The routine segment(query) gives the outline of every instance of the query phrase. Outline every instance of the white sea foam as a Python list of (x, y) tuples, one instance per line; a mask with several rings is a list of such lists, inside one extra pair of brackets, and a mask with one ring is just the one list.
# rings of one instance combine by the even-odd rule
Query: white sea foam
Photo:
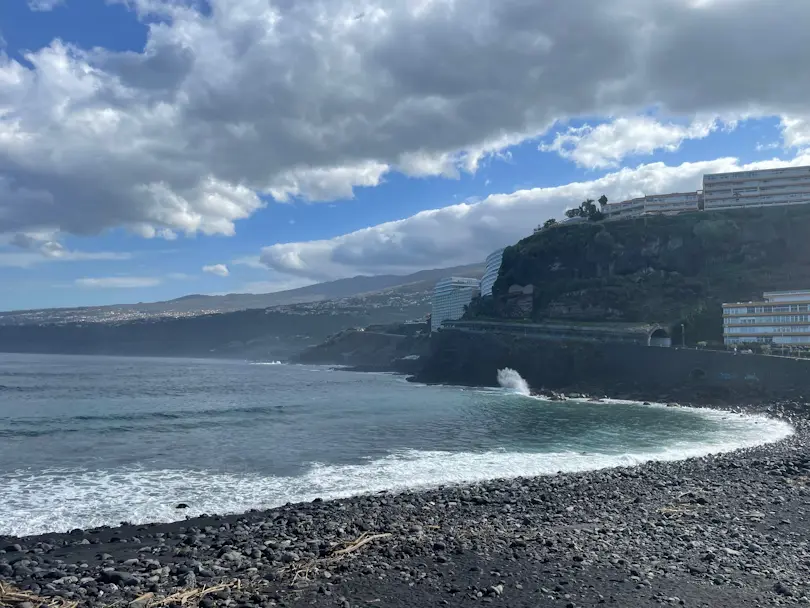
[(250, 362), (250, 365), (265, 366), (270, 366), (283, 365), (283, 362), (276, 360), (277, 361), (259, 362)]
[[(701, 416), (723, 422), (721, 429), (704, 440), (682, 441), (655, 451), (620, 454), (565, 452), (535, 453), (492, 451), (481, 453), (455, 453), (432, 451), (405, 451), (355, 465), (331, 465), (313, 464), (306, 473), (295, 477), (264, 476), (257, 474), (226, 474), (203, 471), (152, 470), (128, 468), (109, 471), (81, 471), (53, 470), (35, 474), (23, 472), (0, 477), (0, 534), (25, 535), (105, 525), (116, 525), (123, 521), (135, 523), (166, 522), (201, 514), (242, 512), (252, 508), (267, 508), (291, 502), (343, 497), (380, 491), (478, 482), (490, 479), (540, 475), (636, 464), (651, 460), (675, 460), (753, 446), (782, 439), (793, 431), (787, 423), (762, 417), (698, 409)], [(177, 511), (174, 507), (181, 501), (191, 506), (187, 511)]]
[(497, 378), (498, 382), (501, 387), (521, 395), (530, 396), (531, 392), (528, 384), (521, 376), (518, 372), (510, 368), (505, 368), (497, 371)]

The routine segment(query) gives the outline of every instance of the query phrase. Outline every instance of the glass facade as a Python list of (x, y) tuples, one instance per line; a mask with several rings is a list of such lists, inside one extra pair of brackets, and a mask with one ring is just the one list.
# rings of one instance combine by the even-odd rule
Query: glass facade
[(460, 319), (463, 315), (466, 307), (479, 292), (479, 280), (471, 278), (451, 277), (439, 281), (435, 286), (432, 301), (431, 324), (431, 331), (438, 330), (443, 321)]
[(482, 297), (492, 295), (492, 289), (495, 282), (497, 280), (503, 257), (504, 248), (501, 248), (487, 256), (485, 264), (485, 272), (480, 282), (480, 293)]

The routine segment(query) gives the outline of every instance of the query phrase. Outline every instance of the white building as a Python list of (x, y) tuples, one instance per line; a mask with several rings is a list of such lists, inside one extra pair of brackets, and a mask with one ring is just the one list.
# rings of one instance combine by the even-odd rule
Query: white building
[(488, 255), (485, 262), (485, 271), (480, 283), (480, 296), (492, 296), (492, 289), (494, 284), (498, 277), (505, 248), (501, 248)]
[(748, 343), (764, 343), (780, 345), (810, 346), (810, 290), (767, 292), (763, 294), (763, 301), (758, 301), (723, 304), (723, 326), (724, 344), (729, 345)]
[(706, 174), (703, 178), (703, 192), (705, 210), (715, 210), (737, 208), (803, 204), (810, 203), (810, 166), (714, 174)]
[(701, 199), (701, 192), (688, 192), (686, 193), (674, 193), (658, 195), (650, 195), (615, 203), (608, 203), (604, 208), (604, 213), (608, 219), (620, 219), (655, 214), (674, 214), (692, 211), (699, 211)]
[(431, 331), (437, 331), (444, 320), (456, 320), (461, 318), (465, 312), (465, 308), (479, 292), (479, 280), (473, 278), (451, 277), (438, 281), (434, 289), (432, 300), (431, 325)]

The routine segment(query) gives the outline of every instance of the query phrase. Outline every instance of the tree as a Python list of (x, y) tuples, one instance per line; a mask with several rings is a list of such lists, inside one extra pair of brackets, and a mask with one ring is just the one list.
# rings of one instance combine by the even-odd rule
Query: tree
[(557, 223), (556, 219), (552, 218), (551, 218), (547, 220), (541, 225), (534, 229), (534, 233), (537, 233), (541, 231), (549, 228), (557, 224)]
[[(580, 217), (585, 218), (591, 221), (599, 221), (604, 218), (604, 214), (596, 204), (593, 199), (586, 199), (577, 207), (569, 209), (565, 212), (566, 217), (571, 218)], [(607, 197), (603, 195), (598, 201), (600, 205), (604, 206), (607, 202)]]
[(598, 200), (599, 203), (603, 210), (608, 201), (607, 197), (603, 194)]
[(594, 203), (593, 199), (586, 199), (581, 205), (580, 207), (582, 211), (581, 216), (585, 217), (590, 219), (594, 214), (598, 212), (596, 205)]

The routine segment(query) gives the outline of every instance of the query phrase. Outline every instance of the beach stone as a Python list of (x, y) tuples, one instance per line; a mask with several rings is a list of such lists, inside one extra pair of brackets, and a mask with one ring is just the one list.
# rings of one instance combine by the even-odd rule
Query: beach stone
[(244, 561), (245, 557), (241, 552), (235, 551), (230, 551), (223, 554), (222, 557), (223, 560), (229, 562), (239, 562)]
[(102, 571), (101, 578), (102, 581), (113, 585), (126, 586), (133, 586), (137, 585), (139, 581), (133, 574), (119, 571)]

